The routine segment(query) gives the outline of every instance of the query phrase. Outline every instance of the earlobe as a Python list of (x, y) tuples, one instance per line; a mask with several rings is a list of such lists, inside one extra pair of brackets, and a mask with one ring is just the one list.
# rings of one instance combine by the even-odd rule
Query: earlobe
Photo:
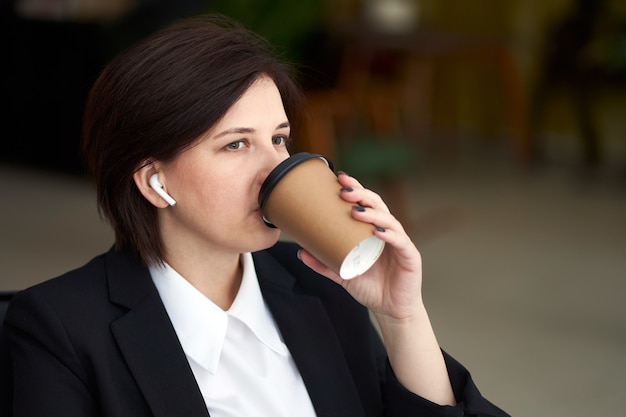
[(153, 205), (160, 208), (166, 208), (168, 205), (173, 206), (177, 203), (164, 189), (159, 179), (158, 174), (155, 170), (154, 165), (150, 164), (141, 167), (133, 174), (133, 178), (136, 185), (143, 196)]

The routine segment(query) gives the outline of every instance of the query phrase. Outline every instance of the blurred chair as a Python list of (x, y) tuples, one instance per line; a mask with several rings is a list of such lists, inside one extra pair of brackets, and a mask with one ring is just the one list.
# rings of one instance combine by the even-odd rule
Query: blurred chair
[(15, 293), (12, 292), (0, 292), (0, 416), (8, 416), (12, 415), (13, 392), (12, 374), (12, 368), (10, 356), (6, 338), (4, 334), (3, 322), (10, 301)]
[[(399, 54), (370, 50), (340, 34), (332, 33), (335, 60), (336, 66), (330, 85), (306, 89), (307, 115), (299, 146), (305, 150), (322, 154), (335, 161), (335, 166), (353, 175), (383, 195), (397, 217), (408, 227), (410, 220), (407, 211), (408, 204), (404, 183), (414, 155), (411, 143), (406, 134), (403, 123), (406, 88), (404, 57)], [(324, 55), (323, 49), (319, 54)]]

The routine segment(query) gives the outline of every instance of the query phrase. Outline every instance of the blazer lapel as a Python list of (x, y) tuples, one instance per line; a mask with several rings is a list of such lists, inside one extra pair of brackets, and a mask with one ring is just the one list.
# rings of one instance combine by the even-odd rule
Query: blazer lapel
[[(128, 366), (156, 417), (187, 416), (209, 417), (204, 401), (166, 311), (146, 267), (127, 253), (111, 251), (107, 256), (106, 263), (111, 302), (127, 307), (128, 312), (111, 325), (112, 332)], [(319, 298), (294, 292), (295, 278), (266, 252), (254, 253), (256, 267), (262, 292), (305, 383), (318, 417), (361, 417), (365, 415), (350, 371), (344, 358), (344, 354), (331, 322)]]
[(344, 354), (329, 318), (319, 299), (315, 297), (295, 293), (292, 288), (295, 282), (294, 278), (271, 256), (264, 252), (259, 252), (254, 254), (257, 273), (264, 297), (279, 327), (285, 341), (303, 378), (318, 417), (336, 417), (364, 416), (364, 411), (350, 371), (344, 358)]
[(111, 329), (126, 362), (144, 395), (155, 417), (188, 416), (201, 416), (205, 417), (209, 415), (204, 401), (169, 318), (151, 279), (147, 268), (127, 254), (111, 251), (107, 257), (107, 270), (111, 302), (125, 306), (129, 311), (111, 325)]

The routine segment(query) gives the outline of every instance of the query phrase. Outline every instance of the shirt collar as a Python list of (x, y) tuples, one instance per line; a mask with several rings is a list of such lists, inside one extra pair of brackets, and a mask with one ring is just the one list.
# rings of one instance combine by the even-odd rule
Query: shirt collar
[(202, 294), (168, 264), (150, 266), (150, 273), (186, 355), (212, 374), (216, 372), (228, 326), (229, 316), (243, 322), (262, 343), (279, 354), (288, 355), (288, 350), (281, 337), (275, 322), (264, 301), (259, 285), (251, 253), (246, 253), (242, 255), (243, 276), (239, 291), (230, 309), (225, 312)]
[(266, 304), (261, 292), (252, 256), (249, 252), (242, 255), (243, 271), (243, 276), (241, 285), (237, 295), (233, 303), (228, 311), (228, 314), (244, 323), (255, 335), (258, 339), (268, 347), (278, 353), (284, 355), (288, 354), (287, 348), (283, 341), (273, 317)]

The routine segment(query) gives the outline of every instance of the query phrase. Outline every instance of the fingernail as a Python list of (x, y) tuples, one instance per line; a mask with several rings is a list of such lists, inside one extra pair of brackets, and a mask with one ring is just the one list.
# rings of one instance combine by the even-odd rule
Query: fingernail
[(300, 261), (301, 259), (301, 252), (299, 249), (297, 252), (297, 257)]
[(365, 212), (366, 209), (364, 207), (360, 206), (353, 206), (353, 209), (359, 212)]
[(352, 192), (353, 190), (353, 188), (349, 187), (342, 187), (340, 191), (348, 192)]
[(375, 226), (375, 229), (379, 232), (385, 232), (386, 230), (386, 229), (379, 226)]
[(342, 174), (348, 176), (350, 175), (344, 171), (338, 171), (338, 174)]

